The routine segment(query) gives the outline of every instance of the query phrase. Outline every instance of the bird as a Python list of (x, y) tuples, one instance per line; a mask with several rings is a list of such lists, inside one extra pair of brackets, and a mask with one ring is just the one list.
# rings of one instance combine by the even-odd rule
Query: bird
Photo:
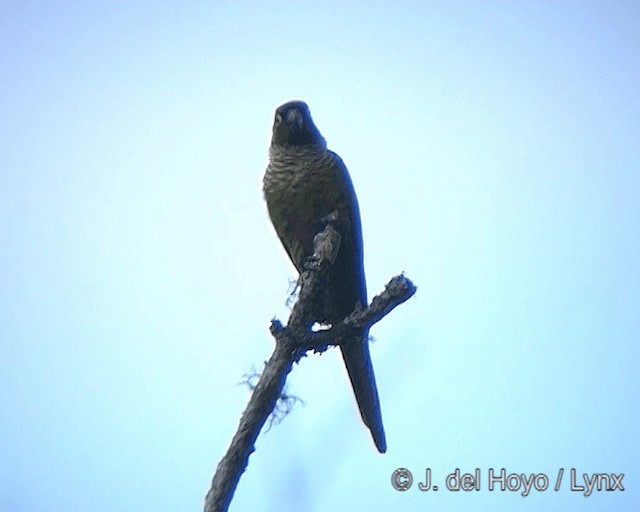
[[(276, 109), (269, 152), (269, 162), (263, 178), (263, 191), (270, 219), (283, 246), (298, 272), (302, 274), (306, 261), (314, 254), (313, 241), (315, 235), (324, 228), (323, 222), (337, 215), (339, 230), (342, 237), (340, 248), (334, 263), (328, 272), (328, 281), (322, 299), (313, 312), (313, 323), (326, 324), (338, 323), (357, 308), (367, 308), (367, 293), (364, 269), (362, 229), (358, 202), (352, 180), (344, 163), (338, 155), (328, 149), (326, 141), (312, 120), (308, 105), (302, 101), (295, 100), (283, 104)], [(367, 328), (351, 340), (339, 346), (363, 422), (370, 431), (377, 450), (381, 453), (387, 452), (379, 398), (369, 347), (369, 333)]]

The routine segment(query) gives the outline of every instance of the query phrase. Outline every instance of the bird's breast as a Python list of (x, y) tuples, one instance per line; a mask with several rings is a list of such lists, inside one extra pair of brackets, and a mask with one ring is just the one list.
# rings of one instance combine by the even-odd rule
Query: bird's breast
[(331, 160), (326, 153), (317, 155), (273, 155), (264, 178), (264, 193), (270, 215), (275, 228), (295, 265), (300, 271), (305, 259), (313, 253), (313, 237), (320, 228), (321, 220), (336, 209), (336, 191), (338, 184)]

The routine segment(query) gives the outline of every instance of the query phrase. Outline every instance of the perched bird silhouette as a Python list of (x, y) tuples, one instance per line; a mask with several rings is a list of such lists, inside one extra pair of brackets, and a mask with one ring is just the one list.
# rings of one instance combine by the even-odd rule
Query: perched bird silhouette
[[(354, 188), (346, 166), (338, 155), (327, 149), (326, 142), (312, 120), (308, 106), (303, 101), (292, 101), (282, 105), (276, 110), (269, 156), (269, 163), (263, 181), (263, 190), (272, 223), (288, 255), (299, 272), (303, 273), (305, 261), (313, 254), (313, 237), (323, 229), (327, 218), (337, 215), (337, 223), (342, 239), (337, 257), (329, 272), (325, 293), (310, 321), (330, 324), (340, 322), (358, 306), (367, 307), (366, 281), (364, 273), (362, 231), (358, 204)], [(376, 383), (368, 343), (368, 329), (346, 344), (342, 344), (340, 348), (362, 418), (371, 433), (377, 449), (382, 453), (387, 450)]]

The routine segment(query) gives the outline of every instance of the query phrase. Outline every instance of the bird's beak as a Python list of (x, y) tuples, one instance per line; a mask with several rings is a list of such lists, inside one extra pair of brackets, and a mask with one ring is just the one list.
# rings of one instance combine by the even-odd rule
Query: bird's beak
[(292, 108), (287, 111), (286, 118), (287, 123), (292, 130), (293, 131), (299, 131), (303, 128), (304, 122), (303, 116), (300, 111), (296, 108)]

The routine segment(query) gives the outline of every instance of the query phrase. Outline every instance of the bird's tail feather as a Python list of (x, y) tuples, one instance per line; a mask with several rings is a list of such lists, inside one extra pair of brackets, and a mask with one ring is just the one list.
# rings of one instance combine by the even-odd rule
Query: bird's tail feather
[(375, 377), (369, 350), (368, 333), (364, 333), (362, 338), (349, 344), (341, 345), (341, 349), (346, 368), (354, 391), (355, 396), (363, 421), (371, 432), (375, 445), (380, 453), (384, 453), (386, 449), (386, 440), (382, 421), (381, 412)]

